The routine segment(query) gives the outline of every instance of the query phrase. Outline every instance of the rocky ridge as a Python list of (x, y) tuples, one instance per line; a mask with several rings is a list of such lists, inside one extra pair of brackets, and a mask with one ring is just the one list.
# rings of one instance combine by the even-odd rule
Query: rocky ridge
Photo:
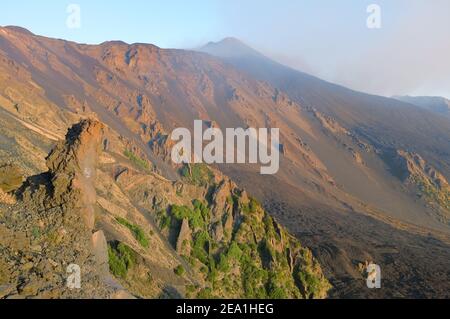
[[(116, 290), (105, 282), (108, 274), (101, 271), (106, 257), (94, 254), (95, 247), (105, 241), (102, 231), (94, 231), (92, 220), (92, 205), (95, 200), (92, 195), (89, 183), (85, 183), (88, 176), (81, 174), (89, 169), (95, 170), (95, 161), (98, 143), (102, 137), (102, 124), (90, 121), (84, 121), (69, 130), (65, 142), (59, 143), (47, 158), (48, 172), (30, 177), (15, 194), (18, 203), (10, 205), (2, 205), (0, 219), (0, 264), (3, 275), (1, 282), (0, 297), (17, 298), (105, 298), (113, 296)], [(70, 289), (67, 283), (69, 265), (77, 265), (81, 268), (83, 276), (82, 289)]]
[[(155, 173), (148, 172), (124, 155), (124, 145), (110, 129), (95, 120), (83, 120), (68, 131), (65, 141), (58, 143), (46, 159), (48, 172), (28, 178), (20, 188), (11, 195), (3, 194), (0, 204), (0, 298), (101, 298), (158, 297), (169, 298), (179, 296), (193, 297), (325, 298), (330, 287), (310, 251), (303, 247), (263, 210), (261, 206), (222, 174), (207, 167), (193, 167), (186, 171), (181, 168), (182, 181), (172, 182)], [(82, 289), (69, 289), (67, 283), (69, 265), (78, 265), (82, 271)]]

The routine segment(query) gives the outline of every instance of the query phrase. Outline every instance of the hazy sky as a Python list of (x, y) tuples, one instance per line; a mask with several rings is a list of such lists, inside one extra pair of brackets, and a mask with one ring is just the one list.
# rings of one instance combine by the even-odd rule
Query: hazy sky
[[(450, 97), (450, 0), (350, 0), (343, 1), (329, 0), (203, 0), (129, 0), (125, 1), (95, 0), (51, 1), (15, 0), (2, 3), (0, 14), (0, 25), (17, 25), (25, 27), (38, 34), (88, 43), (98, 43), (108, 40), (123, 40), (127, 42), (148, 42), (163, 47), (191, 48), (229, 36), (237, 37), (267, 55), (296, 68), (357, 90), (384, 95), (441, 95)], [(366, 23), (368, 17), (367, 8), (369, 4), (378, 4), (381, 8), (381, 29), (368, 29)], [(67, 6), (73, 3), (81, 7), (81, 28), (73, 29), (67, 27)]]

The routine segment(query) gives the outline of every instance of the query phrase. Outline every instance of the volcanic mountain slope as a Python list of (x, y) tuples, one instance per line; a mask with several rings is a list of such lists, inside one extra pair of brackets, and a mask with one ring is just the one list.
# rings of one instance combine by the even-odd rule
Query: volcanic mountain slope
[[(171, 144), (166, 133), (179, 126), (192, 128), (194, 119), (203, 119), (206, 125), (220, 127), (280, 127), (282, 146), (281, 171), (275, 176), (260, 176), (258, 167), (250, 165), (218, 166), (222, 170), (259, 199), (265, 207), (298, 237), (308, 242), (325, 267), (325, 272), (335, 286), (334, 296), (443, 296), (448, 289), (448, 281), (437, 280), (449, 277), (447, 251), (448, 216), (445, 205), (448, 201), (448, 191), (436, 183), (435, 175), (448, 180), (448, 126), (443, 126), (442, 121), (426, 112), (396, 101), (366, 95), (335, 86), (276, 64), (247, 48), (228, 50), (236, 55), (223, 61), (207, 54), (178, 50), (164, 50), (151, 45), (108, 42), (94, 46), (41, 37), (16, 27), (0, 28), (0, 86), (2, 133), (1, 161), (9, 165), (15, 157), (21, 158), (20, 166), (30, 175), (37, 174), (45, 169), (41, 154), (46, 154), (53, 143), (64, 135), (65, 130), (80, 118), (97, 117), (126, 140), (126, 157), (140, 167), (173, 182), (179, 180), (178, 170), (167, 163)], [(394, 173), (400, 159), (389, 155), (395, 153), (422, 157), (424, 165), (415, 165), (413, 170), (432, 184), (435, 196), (422, 196), (421, 184), (400, 178)], [(367, 290), (358, 265), (373, 260), (380, 264), (384, 270), (385, 289), (377, 292)], [(182, 206), (190, 206), (195, 198), (187, 196)], [(166, 225), (173, 218), (159, 214)], [(183, 173), (188, 177), (197, 170), (189, 169)], [(122, 254), (114, 244), (111, 253)], [(414, 121), (415, 127), (406, 125), (405, 121)], [(138, 178), (135, 183), (138, 187), (144, 181)], [(163, 236), (170, 239), (172, 234), (166, 232)], [(273, 76), (273, 83), (263, 76)], [(123, 222), (124, 227), (136, 225)], [(283, 80), (278, 86), (274, 79)], [(109, 201), (101, 200), (106, 208)], [(188, 234), (185, 221), (184, 234)]]
[(395, 96), (394, 98), (401, 101), (423, 108), (433, 112), (440, 115), (450, 118), (450, 100), (442, 97), (416, 96), (418, 97), (410, 96)]
[[(162, 50), (153, 46), (140, 44), (130, 45), (118, 42), (111, 42), (96, 46), (89, 46), (39, 37), (17, 28), (3, 28), (0, 39), (3, 58), (2, 68), (5, 79), (1, 82), (5, 108), (9, 115), (27, 123), (34, 122), (33, 127), (49, 127), (48, 123), (41, 123), (46, 118), (37, 116), (38, 112), (48, 106), (43, 103), (38, 107), (26, 107), (30, 100), (47, 101), (49, 109), (59, 105), (78, 113), (88, 115), (93, 113), (117, 131), (147, 149), (149, 144), (155, 149), (167, 139), (164, 135), (164, 128), (167, 132), (176, 127), (192, 127), (194, 119), (201, 119), (224, 127), (268, 127), (281, 126), (284, 147), (287, 151), (285, 166), (298, 173), (294, 177), (285, 169), (285, 178), (291, 177), (292, 181), (300, 185), (314, 197), (319, 186), (324, 201), (336, 204), (335, 198), (342, 196), (342, 191), (335, 187), (323, 164), (301, 139), (298, 133), (305, 131), (312, 135), (309, 124), (302, 119), (303, 110), (280, 92), (230, 68), (216, 59), (197, 53), (173, 50)], [(170, 179), (176, 178), (171, 168), (158, 163), (158, 167)], [(288, 127), (285, 118), (290, 118), (293, 123)], [(156, 161), (152, 153), (147, 150), (147, 155)], [(17, 81), (26, 82), (24, 86), (17, 85)], [(23, 80), (18, 78), (22, 74)]]
[(210, 43), (199, 50), (221, 58), (258, 79), (265, 81), (284, 92), (294, 101), (317, 109), (322, 113), (336, 120), (349, 130), (369, 139), (375, 146), (393, 148), (406, 148), (411, 151), (420, 153), (439, 169), (445, 172), (446, 178), (450, 178), (450, 143), (448, 139), (450, 129), (447, 121), (418, 107), (414, 108), (409, 104), (395, 100), (361, 93), (324, 81), (312, 76), (282, 65), (264, 56), (236, 39), (229, 38), (217, 43)]
[[(0, 297), (79, 298), (128, 298), (134, 296), (152, 298), (170, 297), (289, 298), (324, 298), (330, 286), (322, 274), (321, 269), (309, 250), (303, 247), (276, 222), (264, 212), (257, 202), (227, 178), (205, 166), (191, 167), (183, 174), (184, 182), (171, 182), (151, 171), (149, 162), (131, 154), (122, 138), (101, 123), (93, 120), (84, 120), (70, 128), (65, 140), (58, 144), (46, 159), (48, 172), (30, 178), (15, 192), (0, 200)], [(81, 289), (69, 289), (66, 285), (68, 264), (80, 265), (82, 273)]]
[[(325, 138), (310, 139), (306, 136), (302, 136), (309, 146), (325, 164), (329, 173), (339, 185), (358, 198), (371, 205), (365, 208), (366, 213), (375, 207), (375, 211), (383, 210), (381, 215), (422, 226), (430, 224), (421, 218), (417, 219), (417, 215), (430, 215), (448, 225), (449, 217), (448, 203), (450, 199), (446, 183), (449, 176), (450, 127), (444, 119), (429, 112), (398, 101), (356, 92), (287, 67), (269, 59), (236, 39), (228, 38), (218, 43), (211, 42), (199, 50), (217, 57), (246, 73), (273, 86), (286, 93), (289, 98), (306, 108), (320, 123), (329, 136), (336, 140), (339, 147), (325, 147), (329, 142)], [(336, 210), (307, 208), (299, 211), (300, 204), (292, 200), (296, 196), (279, 193), (274, 197), (272, 190), (259, 192), (263, 198), (273, 198), (267, 202), (268, 209), (306, 241), (310, 235), (314, 238), (310, 243), (323, 241), (317, 247), (317, 254), (334, 256), (329, 262), (321, 260), (336, 272), (343, 271), (337, 268), (353, 262), (343, 262), (341, 257), (350, 258), (358, 256), (357, 250), (362, 248), (376, 260), (385, 260), (385, 265), (392, 264), (384, 258), (389, 255), (381, 253), (382, 249), (375, 249), (366, 244), (359, 247), (353, 243), (363, 228), (366, 233), (361, 241), (368, 243), (378, 241), (367, 227), (372, 222), (361, 222), (358, 215), (340, 215)], [(395, 247), (400, 241), (397, 236), (391, 237), (390, 230), (385, 234), (386, 240), (375, 245), (379, 247), (393, 243)], [(353, 155), (354, 161), (340, 160), (341, 147)], [(348, 286), (340, 290), (343, 295), (359, 294)], [(300, 220), (307, 225), (307, 231), (293, 222)], [(434, 179), (436, 173), (445, 180), (442, 185)], [(376, 226), (381, 235), (386, 227), (383, 223)], [(415, 207), (410, 203), (418, 203), (418, 197), (423, 204)], [(339, 228), (337, 237), (351, 241), (337, 239), (334, 234)], [(363, 166), (364, 174), (358, 174)], [(391, 220), (388, 224), (399, 224)], [(408, 256), (396, 257), (402, 260)], [(447, 232), (449, 228), (439, 228)], [(445, 278), (450, 278), (447, 272)], [(376, 219), (381, 217), (378, 213)]]
[[(229, 38), (217, 43), (210, 43), (199, 50), (218, 57), (250, 75), (271, 84), (301, 106), (305, 111), (302, 115), (311, 128), (312, 134), (299, 134), (302, 140), (326, 167), (327, 172), (340, 188), (368, 204), (382, 210), (392, 217), (422, 225), (433, 225), (419, 216), (426, 212), (439, 218), (439, 208), (433, 212), (425, 205), (416, 205), (415, 193), (420, 192), (420, 184), (415, 185), (416, 190), (406, 189), (403, 181), (392, 174), (392, 162), (386, 160), (392, 152), (412, 152), (424, 158), (429, 165), (449, 179), (450, 129), (447, 122), (431, 113), (398, 101), (360, 93), (326, 82), (274, 62), (236, 39)], [(448, 216), (448, 197), (445, 189), (439, 190), (445, 198), (443, 208)], [(283, 119), (289, 121), (291, 117)]]
[[(141, 148), (152, 148), (164, 152), (159, 146), (167, 140), (165, 133), (178, 126), (192, 128), (194, 119), (202, 119), (223, 128), (230, 127), (280, 127), (283, 146), (282, 168), (278, 178), (289, 187), (296, 187), (308, 203), (320, 202), (339, 208), (363, 208), (359, 200), (375, 206), (397, 218), (439, 228), (441, 227), (422, 213), (427, 209), (404, 194), (401, 183), (387, 176), (385, 163), (372, 153), (382, 151), (386, 146), (373, 148), (364, 134), (357, 134), (317, 108), (296, 103), (281, 91), (248, 76), (209, 56), (181, 50), (162, 50), (151, 45), (138, 44), (130, 45), (120, 42), (108, 42), (95, 47), (40, 37), (18, 28), (2, 28), (0, 35), (0, 41), (3, 59), (2, 67), (5, 79), (1, 82), (5, 105), (10, 115), (23, 120), (30, 119), (37, 128), (51, 128), (59, 115), (39, 116), (39, 111), (49, 107), (55, 112), (59, 111), (57, 105), (81, 114), (95, 113), (100, 119), (131, 140), (140, 144)], [(433, 145), (433, 135), (442, 138), (449, 135), (448, 130), (440, 130), (437, 122), (435, 132), (430, 135), (428, 146)], [(176, 173), (159, 161), (157, 167), (170, 179), (176, 179)], [(446, 145), (440, 145), (442, 162), (445, 166)], [(439, 170), (438, 166), (422, 152), (418, 152)], [(27, 107), (30, 100), (36, 100), (39, 106)], [(147, 151), (147, 155), (155, 162), (154, 152)], [(45, 123), (47, 117), (55, 119), (52, 123)], [(237, 171), (253, 169), (248, 167), (239, 167)], [(404, 210), (410, 211), (409, 215), (405, 216)], [(445, 169), (442, 174), (448, 177)], [(406, 130), (402, 135), (410, 134)], [(16, 83), (25, 82), (23, 86)]]

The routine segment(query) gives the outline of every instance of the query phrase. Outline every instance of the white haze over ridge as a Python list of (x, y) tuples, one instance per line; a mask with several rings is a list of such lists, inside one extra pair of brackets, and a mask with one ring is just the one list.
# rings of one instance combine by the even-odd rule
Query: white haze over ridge
[(336, 68), (331, 80), (362, 91), (389, 96), (396, 95), (428, 95), (450, 97), (450, 1), (436, 1), (435, 6), (424, 6), (408, 18), (400, 21), (398, 28), (386, 34), (386, 38), (381, 41), (368, 44), (366, 50), (362, 51), (360, 55), (346, 61), (342, 61)]
[[(243, 21), (249, 16), (250, 4), (231, 16), (229, 24), (234, 26), (234, 35), (242, 39), (268, 56), (284, 64), (327, 80), (356, 90), (385, 96), (400, 95), (432, 95), (450, 97), (450, 1), (442, 0), (350, 1), (342, 5), (328, 0), (317, 0), (314, 7), (301, 1), (296, 4), (274, 8), (270, 20), (266, 17), (252, 18), (253, 26), (242, 28), (249, 25), (248, 21)], [(378, 30), (369, 30), (366, 25), (367, 14), (366, 9), (370, 3), (378, 3), (382, 10), (382, 28)]]

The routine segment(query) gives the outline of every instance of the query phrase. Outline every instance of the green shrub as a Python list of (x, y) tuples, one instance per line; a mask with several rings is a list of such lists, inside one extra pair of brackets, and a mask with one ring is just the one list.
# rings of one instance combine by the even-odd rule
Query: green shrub
[(164, 215), (163, 217), (162, 215), (160, 222), (160, 226), (161, 230), (163, 230), (167, 228), (170, 228), (171, 224), (171, 220), (170, 216), (166, 215)]
[(241, 210), (246, 214), (251, 214), (256, 213), (260, 205), (254, 198), (250, 198), (250, 199), (249, 203), (245, 204), (241, 204)]
[(150, 166), (148, 162), (145, 160), (137, 156), (137, 155), (130, 151), (129, 150), (125, 150), (124, 153), (125, 157), (126, 157), (134, 164), (139, 168), (145, 171), (149, 171), (150, 170)]
[(168, 214), (166, 210), (161, 210), (155, 215), (157, 216), (157, 220), (159, 223), (159, 227), (162, 231), (163, 230), (167, 228), (170, 228), (172, 224), (172, 219), (170, 215)]
[(174, 273), (178, 276), (182, 277), (185, 273), (185, 270), (183, 266), (181, 265), (177, 266), (174, 270)]
[(230, 263), (234, 261), (237, 262), (241, 261), (240, 260), (242, 255), (242, 251), (237, 243), (233, 241), (230, 245), (227, 251), (220, 254), (218, 258), (218, 262), (217, 269), (222, 272), (228, 272), (230, 269)]
[(230, 259), (240, 260), (240, 259), (242, 255), (242, 251), (239, 246), (236, 242), (232, 242), (229, 248), (227, 253), (227, 257)]
[(258, 209), (260, 206), (260, 205), (256, 199), (252, 197), (250, 199), (249, 208), (250, 212), (255, 213)]
[(206, 265), (208, 265), (210, 260), (209, 259), (209, 248), (210, 238), (208, 233), (204, 231), (201, 231), (195, 235), (194, 242), (192, 249), (192, 256), (196, 258), (201, 262)]
[(296, 277), (297, 282), (299, 282), (302, 290), (306, 298), (313, 298), (321, 293), (323, 283), (322, 282), (318, 276), (310, 273), (311, 272), (298, 270), (297, 268), (297, 271), (295, 275)]
[(190, 177), (190, 173), (188, 164), (185, 164), (180, 170), (179, 172), (181, 176), (185, 178), (189, 178)]
[(211, 288), (204, 288), (198, 293), (197, 298), (198, 299), (212, 299), (214, 298), (213, 291)]
[(257, 261), (258, 259), (255, 255), (257, 249), (253, 245), (247, 244), (231, 244), (229, 254), (235, 258), (239, 256), (241, 273), (241, 281), (244, 292), (244, 298), (261, 299), (267, 298), (266, 290), (265, 286), (268, 280), (269, 275), (267, 270), (263, 269)]
[(116, 219), (118, 223), (128, 228), (132, 233), (135, 238), (144, 248), (148, 248), (149, 246), (149, 241), (145, 233), (139, 226), (131, 224), (126, 220), (122, 218), (118, 217)]
[(209, 209), (205, 203), (197, 199), (196, 198), (193, 202), (194, 210), (200, 214), (206, 222), (210, 220), (211, 214)]
[(36, 226), (32, 228), (32, 237), (35, 239), (39, 238), (41, 236), (41, 232), (39, 227)]
[(195, 298), (195, 293), (198, 288), (194, 285), (187, 285), (186, 288), (186, 297), (189, 298)]
[(111, 272), (113, 275), (119, 278), (125, 279), (128, 271), (130, 269), (133, 267), (136, 261), (136, 255), (134, 251), (129, 247), (123, 243), (119, 243), (116, 248), (108, 244), (108, 249), (109, 265)]
[(184, 219), (188, 219), (190, 227), (193, 229), (206, 229), (206, 221), (204, 215), (209, 216), (209, 210), (200, 204), (196, 203), (196, 207), (192, 210), (186, 206), (181, 206), (175, 205), (171, 206), (171, 213), (178, 221), (182, 221)]
[(180, 175), (191, 184), (199, 186), (206, 186), (212, 182), (214, 176), (212, 172), (207, 165), (203, 164), (194, 164), (190, 165), (186, 163), (180, 170)]
[(269, 275), (269, 279), (268, 281), (266, 291), (267, 289), (267, 295), (269, 299), (287, 299), (288, 297), (286, 294), (286, 290), (279, 286), (279, 284), (283, 282), (282, 278), (276, 274), (272, 272)]
[(217, 267), (218, 270), (222, 272), (227, 272), (230, 270), (230, 266), (228, 258), (226, 254), (221, 253), (219, 256), (219, 261)]

